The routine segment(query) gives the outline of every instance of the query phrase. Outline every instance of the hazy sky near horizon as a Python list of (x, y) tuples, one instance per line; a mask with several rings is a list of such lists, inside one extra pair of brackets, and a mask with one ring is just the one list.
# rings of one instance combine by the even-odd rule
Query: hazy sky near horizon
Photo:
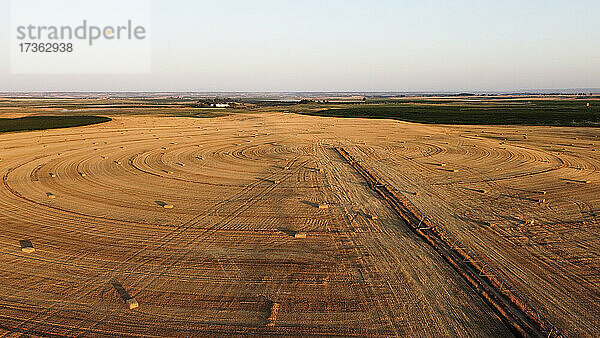
[(600, 0), (524, 0), (484, 1), (320, 0), (289, 1), (283, 0), (168, 0), (152, 0), (151, 46), (152, 70), (150, 74), (73, 75), (11, 75), (9, 48), (9, 0), (0, 0), (0, 91), (464, 91), (487, 90), (503, 91), (550, 88), (600, 88)]

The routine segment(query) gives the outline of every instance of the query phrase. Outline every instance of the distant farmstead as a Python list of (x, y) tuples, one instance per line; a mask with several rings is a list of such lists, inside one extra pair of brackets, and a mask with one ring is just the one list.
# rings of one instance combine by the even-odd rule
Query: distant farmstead
[(222, 99), (202, 99), (197, 102), (196, 107), (203, 108), (226, 108), (233, 107), (236, 103), (231, 101)]

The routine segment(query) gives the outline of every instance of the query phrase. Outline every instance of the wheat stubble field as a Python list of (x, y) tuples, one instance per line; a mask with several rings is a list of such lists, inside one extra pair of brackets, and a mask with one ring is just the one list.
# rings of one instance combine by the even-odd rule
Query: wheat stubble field
[[(412, 230), (355, 168), (366, 168), (381, 184), (428, 217), (427, 224), (437, 223), (507, 283), (507, 293), (516, 293), (565, 336), (594, 336), (600, 333), (600, 235), (597, 216), (600, 204), (599, 130), (585, 127), (425, 125), (391, 120), (345, 119), (267, 112), (204, 119), (146, 116), (114, 116), (111, 122), (72, 128), (0, 134), (0, 227), (0, 331), (6, 334), (77, 336), (123, 335), (168, 336), (247, 334), (265, 335), (504, 336), (519, 334), (444, 257)], [(133, 299), (138, 307), (131, 309), (125, 301)], [(340, 149), (356, 163), (341, 156)], [(35, 250), (26, 250), (28, 240)]]

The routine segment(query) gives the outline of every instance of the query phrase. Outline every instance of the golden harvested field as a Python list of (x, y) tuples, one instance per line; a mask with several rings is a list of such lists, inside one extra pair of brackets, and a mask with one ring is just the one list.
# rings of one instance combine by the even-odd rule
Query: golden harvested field
[[(429, 218), (424, 224), (435, 224), (490, 267), (482, 275), (493, 274), (511, 286), (507, 293), (517, 293), (567, 336), (600, 336), (600, 232), (597, 213), (600, 209), (600, 131), (594, 128), (457, 126), (424, 125), (386, 120), (324, 118), (272, 112), (233, 115), (211, 119), (116, 115), (111, 122), (86, 127), (0, 134), (0, 172), (3, 184), (0, 190), (0, 332), (11, 334), (86, 336), (114, 335), (173, 336), (241, 334), (250, 333), (258, 335), (509, 336), (517, 333), (472, 285), (406, 223), (357, 171), (356, 164), (368, 170), (388, 189)], [(341, 156), (340, 148), (357, 162), (353, 165)]]

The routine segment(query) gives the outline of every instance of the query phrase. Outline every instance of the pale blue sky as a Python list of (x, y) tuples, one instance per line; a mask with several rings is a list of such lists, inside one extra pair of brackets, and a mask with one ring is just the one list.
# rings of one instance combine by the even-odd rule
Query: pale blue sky
[(587, 0), (419, 1), (381, 0), (360, 1), (352, 0), (289, 1), (281, 0), (218, 0), (212, 1), (152, 0), (152, 73), (140, 75), (10, 75), (8, 19), (8, 0), (0, 0), (0, 91), (36, 91), (40, 90), (89, 91), (95, 90), (184, 91), (426, 91), (511, 90), (538, 88), (600, 88), (600, 0)]

